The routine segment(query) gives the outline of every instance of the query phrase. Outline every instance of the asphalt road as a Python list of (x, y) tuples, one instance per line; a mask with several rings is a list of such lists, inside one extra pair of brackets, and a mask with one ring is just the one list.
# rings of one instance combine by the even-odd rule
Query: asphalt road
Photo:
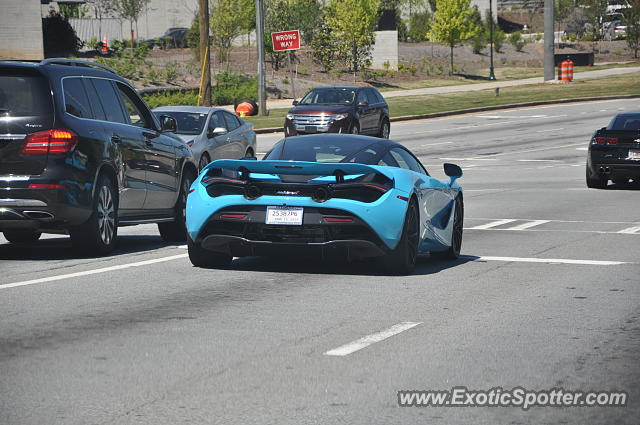
[[(0, 236), (0, 424), (349, 424), (482, 424), (513, 423), (638, 424), (640, 406), (640, 190), (613, 186), (608, 190), (587, 190), (584, 181), (585, 150), (591, 131), (606, 124), (615, 112), (640, 110), (639, 99), (522, 109), (393, 124), (391, 136), (414, 150), (434, 176), (443, 177), (442, 162), (455, 162), (463, 166), (466, 210), (463, 257), (454, 263), (422, 258), (413, 277), (379, 276), (371, 264), (336, 265), (284, 258), (274, 264), (259, 258), (236, 260), (229, 271), (215, 271), (192, 268), (183, 246), (162, 243), (154, 226), (122, 228), (117, 253), (109, 258), (77, 258), (65, 236), (49, 235), (35, 246), (10, 246)], [(398, 407), (398, 390), (447, 390), (456, 385), (472, 389), (509, 388), (628, 391), (627, 407), (533, 407), (525, 411), (515, 407)], [(264, 153), (280, 135), (259, 137), (259, 150)]]

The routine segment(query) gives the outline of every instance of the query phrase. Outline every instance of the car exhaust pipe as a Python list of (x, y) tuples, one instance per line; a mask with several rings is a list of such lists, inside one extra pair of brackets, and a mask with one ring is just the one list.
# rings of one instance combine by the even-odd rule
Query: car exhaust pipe
[(599, 173), (604, 174), (610, 174), (610, 169), (611, 168), (607, 167), (600, 166), (599, 169)]
[(54, 219), (54, 215), (48, 212), (44, 211), (23, 211), (23, 214), (27, 217), (32, 219), (41, 220), (52, 220)]

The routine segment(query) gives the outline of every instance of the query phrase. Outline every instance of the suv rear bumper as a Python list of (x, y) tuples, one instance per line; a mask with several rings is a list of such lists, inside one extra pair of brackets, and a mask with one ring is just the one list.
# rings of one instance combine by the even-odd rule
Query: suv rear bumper
[(74, 190), (66, 189), (37, 189), (17, 188), (0, 191), (0, 231), (11, 229), (63, 229), (83, 223), (89, 218), (91, 211), (89, 207), (77, 199), (77, 194)]

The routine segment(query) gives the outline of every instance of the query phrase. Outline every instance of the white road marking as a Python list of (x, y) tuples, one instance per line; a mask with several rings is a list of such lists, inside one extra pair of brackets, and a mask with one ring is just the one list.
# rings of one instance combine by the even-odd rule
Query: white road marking
[(485, 256), (481, 256), (476, 258), (470, 257), (475, 261), (492, 261), (515, 262), (537, 263), (560, 264), (592, 265), (606, 266), (628, 264), (627, 262), (615, 261), (586, 260), (566, 259), (540, 258), (516, 257)]
[(518, 225), (504, 229), (505, 230), (523, 230), (543, 224), (547, 223), (550, 221), (548, 220), (533, 220), (535, 221), (531, 221)]
[[(538, 120), (546, 116), (533, 116), (536, 118), (529, 119), (525, 119), (518, 121), (504, 121), (496, 122), (485, 124), (473, 124), (465, 126), (457, 126), (453, 128), (446, 128), (429, 130), (423, 131), (419, 131), (408, 133), (394, 133), (394, 135), (413, 135), (430, 133), (437, 132), (449, 132), (452, 130), (460, 131), (459, 130), (467, 129), (500, 125), (505, 124), (510, 124), (521, 123)], [(569, 116), (565, 114), (553, 116), (556, 118)]]
[(564, 130), (564, 128), (556, 128), (554, 129), (541, 130), (535, 131), (538, 133), (552, 132)]
[(475, 226), (468, 229), (477, 230), (484, 230), (492, 228), (498, 226), (516, 221), (516, 219), (503, 219), (481, 225)]
[(588, 147), (578, 147), (580, 148), (576, 148), (576, 150), (581, 151), (588, 151)]
[(619, 231), (615, 233), (624, 234), (636, 234), (640, 233), (640, 226), (633, 226)]
[(496, 161), (496, 159), (490, 158), (482, 158), (472, 157), (464, 158), (446, 157), (442, 157), (444, 158), (439, 158), (440, 160), (457, 161)]
[(328, 351), (323, 354), (333, 356), (345, 356), (369, 346), (373, 344), (384, 340), (390, 337), (422, 324), (422, 322), (404, 322), (397, 324), (386, 330), (369, 335), (334, 349)]
[(84, 271), (59, 275), (25, 281), (0, 285), (0, 290), (54, 281), (102, 273), (136, 267), (144, 266), (152, 264), (186, 258), (189, 254), (180, 254), (171, 256), (154, 259), (119, 265)]

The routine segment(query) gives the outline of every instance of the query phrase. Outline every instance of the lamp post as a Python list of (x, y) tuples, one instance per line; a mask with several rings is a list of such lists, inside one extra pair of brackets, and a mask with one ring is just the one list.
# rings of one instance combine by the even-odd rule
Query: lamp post
[(492, 5), (492, 0), (489, 0), (489, 6), (490, 4), (489, 10), (490, 32), (490, 69), (489, 80), (496, 80), (494, 69), (493, 53), (494, 47), (493, 49), (494, 41), (494, 25)]

